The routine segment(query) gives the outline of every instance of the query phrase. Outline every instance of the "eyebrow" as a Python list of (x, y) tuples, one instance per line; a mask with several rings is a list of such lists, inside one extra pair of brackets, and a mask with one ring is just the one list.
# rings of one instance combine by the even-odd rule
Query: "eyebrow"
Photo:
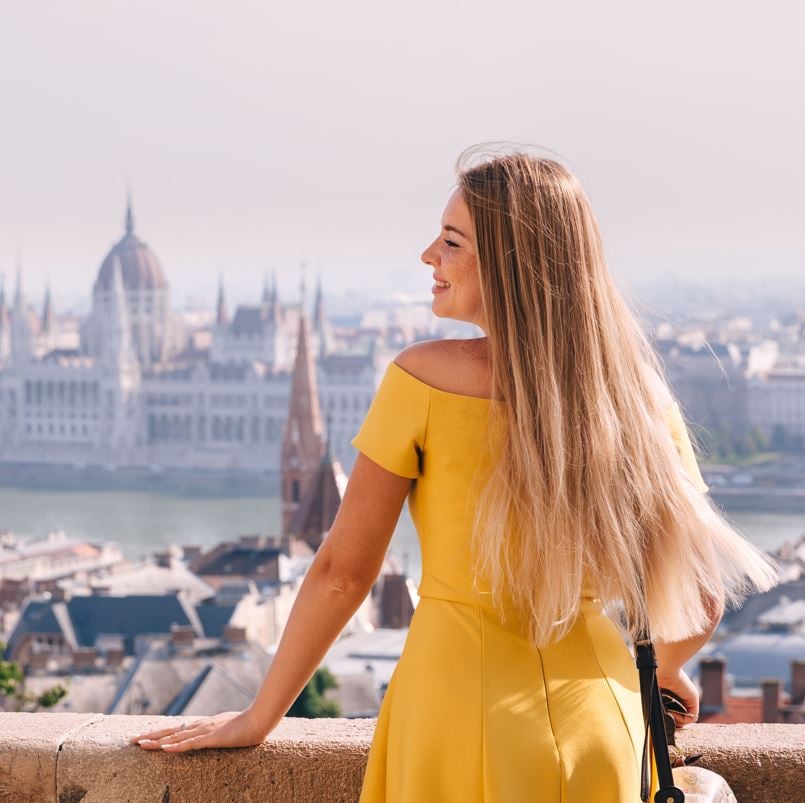
[(462, 231), (455, 227), (450, 225), (444, 225), (443, 230), (455, 232), (465, 239), (470, 239)]

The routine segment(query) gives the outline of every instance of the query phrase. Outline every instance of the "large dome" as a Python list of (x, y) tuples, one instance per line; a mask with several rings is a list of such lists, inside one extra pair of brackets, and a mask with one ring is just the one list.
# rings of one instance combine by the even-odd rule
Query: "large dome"
[(125, 235), (112, 249), (103, 261), (95, 283), (95, 290), (110, 290), (112, 283), (114, 258), (120, 259), (123, 283), (126, 290), (141, 290), (164, 289), (168, 286), (163, 271), (156, 257), (146, 244), (134, 234), (134, 224), (130, 203), (127, 209)]

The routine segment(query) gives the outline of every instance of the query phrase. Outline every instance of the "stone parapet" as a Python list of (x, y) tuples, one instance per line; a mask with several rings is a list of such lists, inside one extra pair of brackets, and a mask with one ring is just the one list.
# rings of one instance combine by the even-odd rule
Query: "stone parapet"
[[(143, 750), (127, 742), (133, 735), (168, 724), (175, 718), (92, 714), (0, 713), (0, 803), (236, 803), (355, 803), (358, 798), (375, 719), (313, 719), (285, 718), (259, 747), (168, 754)], [(801, 800), (801, 791), (805, 786), (805, 725), (760, 724), (732, 725), (695, 724), (677, 732), (678, 747), (685, 753), (703, 753), (699, 764), (726, 776), (741, 803), (787, 803)]]

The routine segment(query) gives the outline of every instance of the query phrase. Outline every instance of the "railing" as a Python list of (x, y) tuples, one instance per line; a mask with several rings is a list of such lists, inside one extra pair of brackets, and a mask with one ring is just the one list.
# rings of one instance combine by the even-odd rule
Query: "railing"
[[(144, 750), (128, 742), (133, 735), (175, 720), (165, 717), (108, 716), (99, 714), (1, 713), (0, 718), (0, 802), (5, 803), (228, 803), (354, 803), (358, 798), (375, 719), (309, 719), (285, 718), (260, 747), (220, 750), (203, 750), (171, 755)], [(695, 724), (677, 732), (678, 747), (685, 753), (703, 753), (699, 764), (726, 776), (740, 803), (800, 803), (805, 785), (805, 725), (756, 724), (736, 725)]]

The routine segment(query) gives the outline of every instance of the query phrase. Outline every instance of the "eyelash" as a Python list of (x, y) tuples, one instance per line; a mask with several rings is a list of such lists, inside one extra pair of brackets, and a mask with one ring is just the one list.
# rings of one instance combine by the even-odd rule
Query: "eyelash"
[(451, 240), (447, 239), (443, 240), (449, 247), (454, 248), (459, 247), (458, 244)]

